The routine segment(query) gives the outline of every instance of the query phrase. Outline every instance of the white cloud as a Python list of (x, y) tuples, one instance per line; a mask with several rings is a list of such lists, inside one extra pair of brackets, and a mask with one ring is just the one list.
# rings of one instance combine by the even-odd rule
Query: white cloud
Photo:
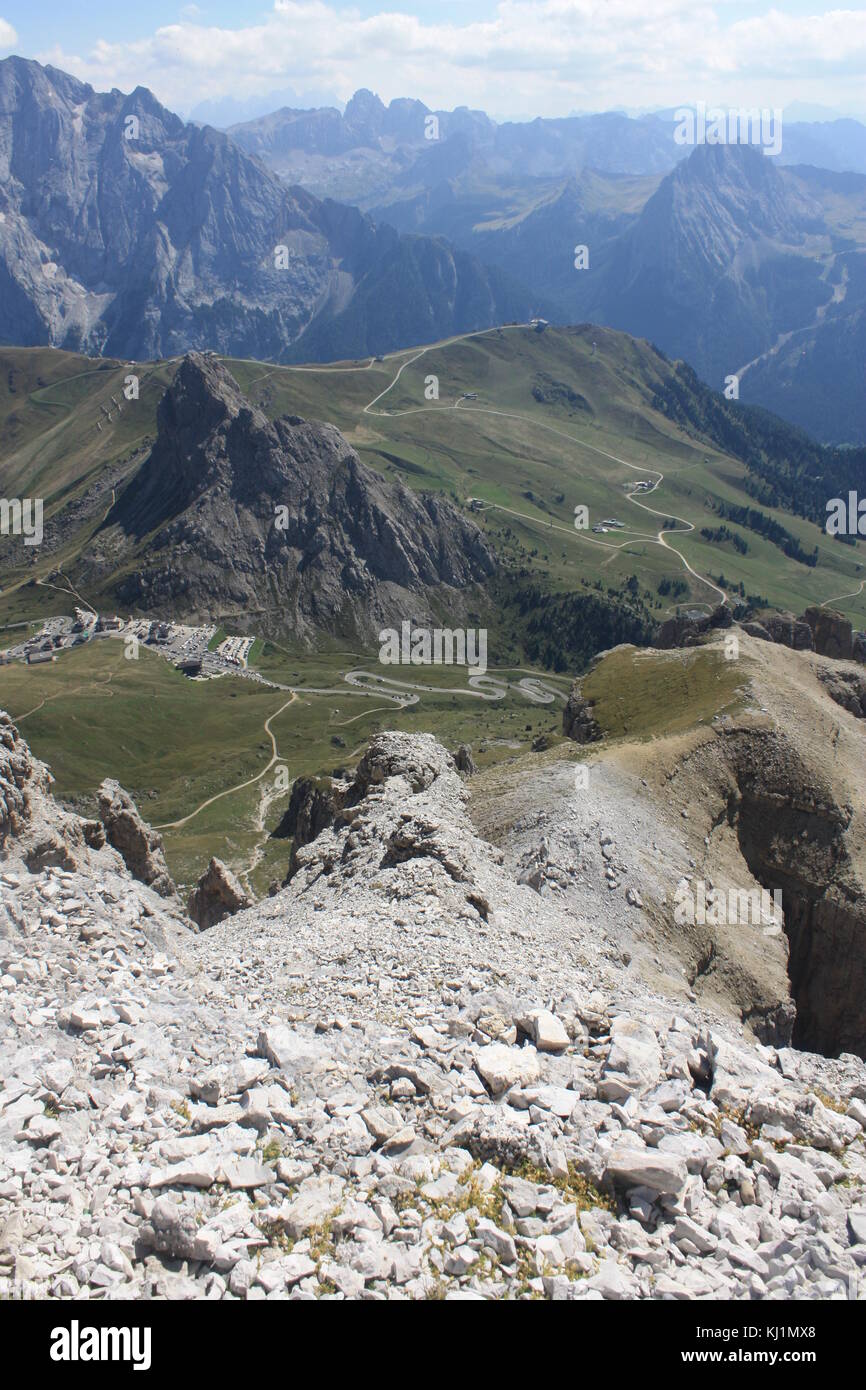
[(187, 20), (126, 43), (99, 42), (89, 54), (75, 57), (56, 49), (39, 57), (69, 69), (98, 88), (150, 86), (167, 105), (185, 112), (206, 99), (255, 97), (277, 88), (332, 90), (344, 101), (360, 86), (372, 87), (386, 101), (396, 96), (416, 96), (434, 106), (472, 105), (500, 113), (517, 112), (556, 115), (575, 109), (674, 104), (690, 100), (771, 106), (797, 99), (861, 106), (866, 60), (866, 13), (841, 10), (794, 18), (768, 7), (747, 20), (733, 21), (724, 3), (692, 0), (501, 0), (494, 18), (481, 22), (427, 21), (389, 9), (370, 17), (317, 0), (275, 0), (273, 11), (256, 24), (229, 30)]
[(18, 36), (13, 26), (0, 16), (0, 52), (13, 47), (17, 42)]

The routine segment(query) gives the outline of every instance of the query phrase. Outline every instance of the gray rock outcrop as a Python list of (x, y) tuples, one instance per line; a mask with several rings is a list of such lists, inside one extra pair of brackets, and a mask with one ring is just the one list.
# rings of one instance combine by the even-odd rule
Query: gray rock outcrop
[(276, 839), (293, 838), (299, 845), (307, 843), (333, 822), (335, 811), (335, 794), (330, 784), (319, 779), (303, 777), (296, 779), (293, 783), (288, 807), (271, 835)]
[(494, 574), (495, 557), (479, 528), (443, 497), (415, 493), (367, 469), (336, 427), (288, 416), (273, 422), (245, 397), (233, 375), (215, 359), (191, 353), (181, 363), (158, 408), (156, 443), (130, 485), (120, 496), (81, 562), (82, 583), (108, 585), (123, 557), (130, 561), (125, 577), (115, 587), (117, 601), (135, 609), (205, 617), (217, 610), (243, 608), (273, 615), (275, 594), (280, 596), (279, 616), (262, 620), (299, 635), (320, 630), (360, 632), (374, 641), (383, 625), (398, 628), (408, 613), (435, 626), (427, 592), (436, 589), (455, 617), (466, 605), (465, 593)]
[(832, 668), (825, 668), (818, 671), (819, 677), (833, 700), (858, 718), (866, 718), (866, 677), (861, 672)]
[(768, 614), (762, 621), (771, 640), (794, 650), (808, 650), (813, 649), (812, 629), (805, 619), (797, 619), (790, 611)]
[(470, 745), (463, 743), (451, 754), (453, 758), (458, 771), (467, 776), (472, 777), (477, 771), (477, 767), (473, 758)]
[(189, 898), (188, 905), (189, 916), (203, 932), (224, 919), (251, 905), (252, 901), (238, 879), (226, 865), (216, 857), (212, 857), (207, 869), (199, 879)]
[(99, 851), (105, 843), (100, 833), (101, 827), (64, 811), (55, 801), (51, 791), (53, 779), (45, 764), (34, 757), (29, 747), (7, 714), (0, 710), (0, 861), (13, 855), (34, 871), (49, 865), (57, 865), (70, 869), (86, 866), (92, 850)]
[(575, 681), (563, 711), (562, 729), (565, 736), (581, 744), (599, 741), (602, 737), (602, 730), (592, 714), (593, 703), (581, 695), (580, 681)]
[(836, 659), (849, 660), (853, 657), (854, 644), (852, 624), (841, 614), (831, 609), (812, 606), (806, 609), (803, 615), (803, 621), (809, 625), (813, 639), (813, 648), (819, 655)]
[(678, 613), (667, 619), (660, 625), (651, 645), (661, 650), (698, 645), (702, 638), (712, 630), (730, 627), (733, 620), (730, 608), (725, 604), (720, 604), (707, 615), (699, 612), (687, 613)]
[(132, 876), (151, 888), (162, 897), (171, 898), (177, 893), (165, 859), (161, 836), (142, 819), (132, 798), (114, 779), (105, 779), (98, 789), (99, 814), (108, 843), (118, 851)]

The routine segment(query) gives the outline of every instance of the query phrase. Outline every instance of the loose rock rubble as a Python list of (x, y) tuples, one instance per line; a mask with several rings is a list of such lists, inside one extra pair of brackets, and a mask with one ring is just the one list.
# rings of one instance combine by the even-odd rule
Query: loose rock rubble
[[(866, 1065), (851, 1055), (836, 1060), (760, 1045), (697, 1006), (680, 1013), (591, 954), (585, 924), (560, 903), (509, 877), (497, 851), (477, 837), (465, 811), (469, 792), (448, 754), (430, 737), (386, 734), (372, 741), (334, 823), (303, 848), (288, 888), (197, 935), (168, 901), (132, 878), (109, 849), (79, 866), (26, 867), (13, 830), (3, 845), (0, 932), (0, 1268), (7, 1290), (61, 1298), (345, 1299), (349, 1298), (790, 1299), (862, 1297), (866, 1252)], [(18, 740), (18, 793), (42, 773)], [(0, 764), (0, 794), (12, 798), (9, 757)]]

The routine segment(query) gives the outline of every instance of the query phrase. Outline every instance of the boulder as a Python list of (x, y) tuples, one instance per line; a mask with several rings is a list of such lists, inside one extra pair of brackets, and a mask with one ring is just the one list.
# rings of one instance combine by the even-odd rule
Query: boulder
[(622, 1016), (615, 1019), (611, 1026), (611, 1043), (599, 1084), (599, 1095), (607, 1101), (625, 1101), (629, 1096), (643, 1094), (659, 1082), (661, 1067), (661, 1052), (655, 1031), (641, 1020)]
[(479, 1049), (476, 1058), (476, 1069), (495, 1096), (515, 1085), (526, 1086), (537, 1080), (540, 1074), (539, 1058), (535, 1047), (530, 1046), (522, 1047), (510, 1046), (500, 1043), (494, 1043)]
[(644, 1187), (659, 1195), (676, 1196), (688, 1181), (688, 1170), (685, 1160), (678, 1155), (663, 1153), (656, 1149), (639, 1148), (636, 1141), (623, 1141), (610, 1152), (605, 1171), (607, 1179), (615, 1185), (627, 1187)]
[(539, 1051), (556, 1053), (564, 1051), (569, 1043), (569, 1036), (561, 1020), (548, 1009), (536, 1009), (516, 1020), (520, 1029), (530, 1037)]

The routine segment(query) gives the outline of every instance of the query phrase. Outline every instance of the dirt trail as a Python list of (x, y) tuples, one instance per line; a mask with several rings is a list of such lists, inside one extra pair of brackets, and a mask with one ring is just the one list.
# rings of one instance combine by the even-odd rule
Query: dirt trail
[(267, 765), (256, 775), (218, 793), (208, 798), (186, 816), (175, 821), (154, 826), (156, 830), (179, 829), (185, 825), (202, 811), (217, 801), (224, 798), (261, 780), (275, 763), (280, 761), (277, 743), (270, 727), (271, 722), (298, 698), (294, 691), (290, 698), (266, 719), (263, 724), (263, 729), (270, 739), (272, 748), (272, 756)]

